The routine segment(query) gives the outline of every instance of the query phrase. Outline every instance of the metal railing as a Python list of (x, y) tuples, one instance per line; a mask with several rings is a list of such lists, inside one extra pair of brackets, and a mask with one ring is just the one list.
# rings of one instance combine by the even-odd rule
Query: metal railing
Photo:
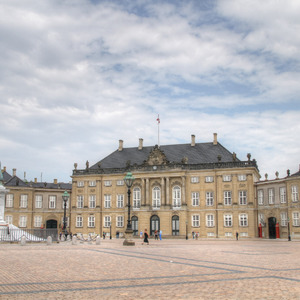
[(1, 228), (0, 231), (0, 242), (17, 242), (21, 240), (22, 236), (25, 236), (27, 241), (38, 242), (45, 241), (49, 235), (52, 237), (52, 241), (57, 241), (58, 239), (58, 230), (56, 229), (39, 229), (11, 228), (7, 227)]

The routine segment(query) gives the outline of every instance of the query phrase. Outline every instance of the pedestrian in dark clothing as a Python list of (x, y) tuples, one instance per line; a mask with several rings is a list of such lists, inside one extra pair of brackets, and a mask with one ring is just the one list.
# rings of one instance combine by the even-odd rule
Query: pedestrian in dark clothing
[(238, 240), (239, 236), (239, 234), (240, 233), (236, 232), (236, 240)]
[(142, 245), (145, 243), (147, 243), (149, 246), (149, 242), (148, 238), (149, 236), (147, 232), (147, 229), (145, 229), (143, 236), (144, 239)]
[(158, 240), (158, 232), (159, 231), (155, 230), (155, 240)]

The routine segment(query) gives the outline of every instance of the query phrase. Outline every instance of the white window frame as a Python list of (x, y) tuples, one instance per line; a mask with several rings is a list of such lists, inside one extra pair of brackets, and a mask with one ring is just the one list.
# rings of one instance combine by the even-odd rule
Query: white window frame
[(238, 181), (246, 181), (247, 177), (246, 174), (242, 174), (238, 175)]
[(54, 195), (49, 195), (49, 209), (55, 209), (56, 207), (56, 196)]
[(292, 213), (293, 221), (293, 226), (297, 226), (296, 227), (300, 226), (299, 217), (299, 212), (294, 212)]
[(12, 208), (14, 204), (14, 194), (13, 194), (9, 193), (11, 194), (6, 194), (6, 207), (8, 208)]
[(281, 222), (281, 226), (286, 227), (288, 224), (287, 212), (281, 212), (280, 214)]
[(206, 226), (208, 227), (212, 227), (216, 226), (214, 224), (214, 214), (207, 214), (206, 217)]
[(134, 187), (133, 190), (133, 208), (140, 208), (141, 206), (141, 189), (138, 187)]
[(180, 186), (174, 186), (172, 190), (172, 197), (173, 195), (172, 199), (173, 207), (178, 208), (182, 207), (181, 206), (181, 190)]
[(225, 190), (223, 194), (224, 196), (224, 205), (232, 205), (232, 191), (227, 190), (226, 191)]
[(105, 228), (109, 228), (111, 225), (111, 216), (104, 216), (104, 226)]
[(36, 227), (40, 228), (42, 224), (42, 216), (35, 216), (34, 219), (34, 227)]
[(40, 195), (35, 195), (35, 208), (38, 209), (42, 208), (43, 200), (43, 195), (42, 195), (38, 194)]
[(197, 176), (192, 176), (191, 179), (191, 183), (199, 183), (199, 177)]
[(89, 195), (89, 208), (96, 208), (96, 195)]
[(84, 181), (78, 181), (77, 183), (77, 187), (84, 187)]
[(244, 213), (240, 214), (239, 215), (239, 226), (242, 227), (247, 227), (248, 225), (248, 214)]
[(206, 184), (207, 183), (211, 183), (214, 182), (214, 177), (212, 176), (206, 176), (205, 179)]
[(90, 228), (94, 228), (95, 226), (95, 216), (93, 215), (89, 215), (88, 218), (88, 227)]
[(111, 194), (105, 194), (104, 197), (104, 208), (111, 208)]
[(104, 180), (104, 185), (105, 187), (109, 187), (112, 186), (112, 180)]
[(161, 205), (161, 191), (160, 187), (156, 186), (154, 188), (153, 186), (152, 193), (152, 207), (156, 209), (159, 209)]
[(117, 180), (117, 186), (123, 186), (124, 184), (124, 180)]
[(123, 208), (124, 206), (124, 194), (118, 194), (117, 197), (117, 208)]
[(200, 227), (200, 215), (198, 214), (196, 215), (192, 215), (192, 227)]
[(82, 228), (83, 226), (83, 216), (79, 215), (77, 215), (76, 218), (76, 227), (78, 228)]
[(89, 181), (89, 187), (95, 187), (96, 185), (96, 180), (93, 180)]
[(263, 226), (265, 223), (264, 219), (265, 220), (264, 214), (258, 214), (258, 224), (261, 224)]
[(269, 188), (268, 191), (268, 202), (270, 205), (275, 204), (275, 197), (274, 188)]
[(9, 224), (13, 224), (13, 216), (11, 215), (6, 215), (5, 218), (6, 223)]
[(247, 191), (245, 190), (240, 190), (239, 193), (239, 204), (242, 205), (247, 205)]
[(299, 199), (298, 186), (296, 185), (292, 185), (291, 188), (292, 198), (292, 202), (297, 202)]
[(232, 227), (233, 225), (232, 214), (224, 214), (224, 227)]
[(263, 205), (264, 203), (264, 191), (263, 189), (259, 189), (257, 192), (258, 203), (259, 205)]
[(223, 175), (223, 182), (230, 182), (232, 179), (231, 175)]
[(117, 216), (116, 219), (116, 227), (124, 227), (124, 216)]
[(83, 208), (84, 206), (84, 196), (82, 195), (77, 195), (77, 208)]
[(213, 206), (214, 204), (214, 193), (212, 191), (208, 191), (205, 193), (206, 197), (206, 206)]
[(198, 192), (192, 192), (192, 206), (199, 206), (200, 204), (200, 193)]
[(19, 219), (19, 227), (23, 227), (21, 228), (27, 227), (27, 216), (20, 216)]
[(27, 208), (28, 206), (28, 195), (26, 194), (21, 194), (20, 197), (20, 208)]
[(279, 188), (280, 198), (280, 203), (286, 203), (286, 189), (285, 187), (281, 187)]

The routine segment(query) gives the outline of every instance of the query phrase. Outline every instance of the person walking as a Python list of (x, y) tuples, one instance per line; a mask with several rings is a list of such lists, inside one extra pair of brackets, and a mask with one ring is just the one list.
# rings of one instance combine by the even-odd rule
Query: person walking
[(240, 233), (236, 232), (236, 240), (240, 239), (239, 238), (239, 234)]
[(143, 235), (144, 241), (143, 239), (142, 246), (144, 243), (148, 243), (146, 244), (149, 245), (149, 239), (148, 241), (149, 236), (147, 232), (147, 230), (146, 228)]
[(155, 230), (155, 240), (158, 240), (158, 232), (159, 231)]

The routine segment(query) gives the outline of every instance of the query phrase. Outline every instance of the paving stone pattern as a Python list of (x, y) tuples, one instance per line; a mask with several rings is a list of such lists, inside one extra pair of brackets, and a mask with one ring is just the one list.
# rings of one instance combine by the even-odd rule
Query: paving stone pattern
[(1, 275), (0, 280), (0, 299), (300, 299), (300, 242), (280, 240), (248, 240), (233, 241), (211, 240), (164, 240), (160, 241), (150, 240), (150, 245), (143, 245), (137, 240), (135, 247), (124, 247), (119, 239), (107, 240), (102, 240), (100, 245), (84, 243), (74, 245), (70, 242), (54, 243), (50, 246), (45, 243), (20, 245), (21, 244), (0, 244)]

